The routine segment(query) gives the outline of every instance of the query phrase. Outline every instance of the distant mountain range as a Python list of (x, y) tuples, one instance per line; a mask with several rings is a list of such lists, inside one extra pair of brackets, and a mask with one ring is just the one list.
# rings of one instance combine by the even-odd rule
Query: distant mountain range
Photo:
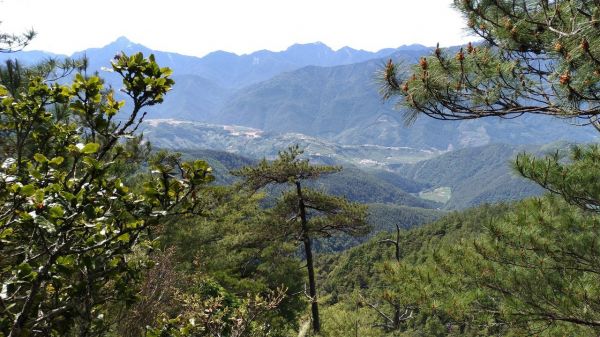
[(16, 57), (26, 63), (35, 63), (49, 57), (64, 57), (79, 58), (85, 55), (90, 61), (89, 65), (90, 69), (95, 70), (110, 66), (110, 62), (117, 53), (122, 52), (129, 54), (141, 52), (147, 55), (151, 53), (155, 54), (157, 62), (164, 67), (170, 67), (176, 75), (193, 75), (201, 77), (221, 87), (232, 89), (239, 88), (271, 78), (281, 73), (295, 70), (309, 65), (325, 67), (356, 63), (388, 56), (396, 52), (401, 51), (421, 53), (429, 49), (420, 45), (414, 45), (383, 49), (377, 52), (372, 52), (345, 47), (336, 51), (322, 43), (296, 44), (281, 52), (262, 50), (249, 54), (239, 55), (224, 51), (215, 51), (203, 57), (186, 56), (176, 53), (153, 50), (129, 40), (125, 37), (119, 37), (117, 40), (101, 48), (92, 48), (69, 55), (61, 55), (37, 51), (29, 51), (0, 55), (0, 60)]
[[(383, 102), (377, 92), (378, 88), (376, 73), (389, 57), (405, 64), (411, 64), (431, 51), (427, 47), (416, 45), (371, 52), (346, 47), (335, 51), (321, 43), (294, 45), (282, 52), (258, 51), (244, 56), (221, 51), (210, 53), (202, 58), (152, 50), (121, 37), (109, 45), (76, 53), (72, 57), (88, 56), (90, 72), (108, 67), (113, 56), (122, 51), (128, 54), (140, 51), (145, 54), (154, 53), (159, 64), (173, 69), (176, 84), (162, 105), (149, 109), (149, 118), (199, 122), (250, 127), (271, 134), (301, 134), (341, 145), (371, 145), (441, 151), (496, 143), (521, 144), (541, 144), (562, 139), (577, 142), (598, 141), (597, 133), (593, 128), (570, 125), (567, 121), (539, 116), (523, 117), (511, 120), (489, 119), (453, 122), (442, 122), (426, 118), (419, 119), (410, 128), (404, 125), (401, 111), (395, 110), (391, 104)], [(16, 57), (26, 63), (32, 63), (48, 57), (61, 57), (50, 53), (29, 51), (12, 54), (0, 54), (0, 59)], [(171, 139), (189, 143), (189, 125), (181, 125), (182, 129), (170, 124)], [(120, 87), (119, 79), (112, 73), (101, 72), (107, 83), (116, 88)], [(194, 140), (195, 147), (203, 145), (201, 141)], [(169, 147), (177, 147), (176, 142), (170, 141)]]
[[(260, 51), (245, 55), (238, 55), (221, 51), (211, 53), (202, 58), (152, 50), (121, 37), (109, 45), (76, 53), (70, 57), (88, 56), (90, 72), (99, 71), (109, 85), (120, 88), (119, 80), (113, 73), (101, 71), (118, 52), (154, 54), (159, 64), (173, 69), (176, 83), (162, 105), (149, 109), (149, 116), (141, 130), (156, 148), (166, 148), (206, 155), (202, 150), (224, 151), (254, 159), (263, 157), (274, 158), (278, 151), (294, 144), (300, 144), (312, 161), (323, 164), (344, 165), (348, 171), (328, 181), (322, 186), (334, 193), (352, 196), (354, 200), (370, 203), (390, 203), (429, 208), (459, 209), (487, 202), (516, 199), (538, 194), (542, 190), (517, 176), (510, 170), (509, 161), (520, 151), (544, 151), (540, 145), (563, 139), (572, 142), (598, 141), (598, 134), (593, 128), (570, 125), (568, 121), (538, 116), (524, 116), (513, 120), (492, 119), (445, 122), (422, 117), (409, 127), (404, 126), (402, 112), (380, 99), (376, 73), (389, 58), (408, 65), (430, 52), (429, 48), (417, 45), (371, 52), (346, 47), (336, 51), (321, 43), (295, 45), (282, 52)], [(15, 57), (28, 64), (50, 57), (67, 57), (36, 51), (0, 55), (0, 60)], [(215, 160), (210, 164), (219, 168), (220, 176), (227, 181), (228, 174), (221, 161)], [(235, 162), (244, 163), (244, 159), (231, 155)]]
[[(284, 73), (273, 78), (239, 90), (230, 97), (216, 117), (216, 122), (223, 124), (234, 124), (252, 127), (271, 132), (298, 132), (343, 144), (374, 144), (388, 146), (405, 146), (417, 148), (455, 149), (501, 142), (512, 144), (541, 144), (562, 139), (581, 142), (597, 140), (598, 132), (590, 127), (584, 128), (571, 125), (567, 121), (543, 116), (526, 116), (511, 120), (495, 118), (465, 121), (440, 121), (424, 117), (409, 127), (405, 125), (402, 114), (391, 105), (383, 102), (377, 91), (376, 73), (382, 66), (385, 60), (377, 59), (355, 64), (330, 67), (308, 66), (292, 72)], [(405, 63), (413, 62), (417, 57), (414, 53), (396, 52), (392, 57)]]

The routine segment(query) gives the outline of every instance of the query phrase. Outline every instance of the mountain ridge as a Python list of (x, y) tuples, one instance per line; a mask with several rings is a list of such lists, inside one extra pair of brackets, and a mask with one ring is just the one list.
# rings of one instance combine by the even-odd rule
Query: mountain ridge
[[(39, 62), (48, 57), (67, 57), (76, 58), (86, 55), (90, 61), (90, 69), (97, 70), (110, 65), (110, 60), (119, 52), (131, 53), (140, 51), (146, 54), (154, 53), (159, 64), (173, 69), (175, 73), (197, 75), (213, 81), (222, 87), (238, 88), (267, 79), (282, 72), (298, 69), (309, 65), (332, 66), (342, 64), (349, 64), (386, 56), (398, 50), (410, 47), (387, 48), (374, 52), (356, 49), (347, 46), (335, 50), (321, 42), (294, 44), (282, 51), (259, 50), (251, 53), (238, 55), (234, 53), (220, 50), (211, 52), (201, 57), (182, 54), (174, 52), (154, 50), (122, 36), (101, 47), (92, 47), (67, 55), (35, 50), (29, 51), (21, 51), (8, 55), (0, 55), (0, 60), (4, 60), (17, 57), (29, 64)], [(256, 68), (248, 72), (247, 67)]]
[[(442, 151), (483, 145), (500, 142), (515, 144), (544, 143), (559, 139), (579, 142), (598, 141), (597, 131), (588, 128), (571, 126), (563, 121), (543, 116), (525, 116), (516, 120), (486, 119), (467, 121), (442, 122), (420, 117), (410, 128), (405, 128), (401, 106), (398, 112), (392, 104), (383, 102), (378, 92), (376, 72), (381, 69), (387, 58), (406, 64), (412, 64), (429, 51), (428, 47), (413, 45), (384, 49), (382, 55), (343, 47), (336, 52), (322, 43), (296, 44), (281, 52), (259, 51), (246, 55), (238, 55), (222, 51), (209, 54), (203, 58), (152, 50), (122, 37), (101, 48), (92, 48), (74, 55), (88, 55), (91, 72), (110, 66), (110, 60), (119, 52), (133, 53), (137, 51), (154, 52), (158, 63), (173, 69), (176, 83), (163, 104), (148, 108), (149, 118), (198, 121), (212, 124), (235, 125), (256, 128), (272, 133), (299, 133), (345, 145), (375, 144), (384, 146), (409, 147)], [(101, 74), (108, 85), (118, 89), (121, 85), (119, 77), (115, 74), (107, 72)], [(23, 55), (42, 57), (40, 53), (0, 55), (6, 59)]]
[[(389, 146), (405, 146), (423, 148), (435, 148), (439, 150), (464, 148), (502, 142), (513, 144), (547, 143), (559, 139), (579, 142), (598, 141), (596, 129), (570, 125), (566, 121), (546, 116), (524, 116), (519, 119), (490, 118), (475, 120), (445, 122), (427, 118), (420, 118), (408, 128), (402, 115), (403, 107), (398, 108), (388, 102), (383, 102), (379, 94), (376, 74), (384, 64), (385, 59), (373, 59), (358, 63), (330, 67), (308, 66), (294, 71), (282, 73), (268, 80), (247, 86), (234, 92), (227, 100), (219, 113), (215, 123), (240, 125), (278, 133), (297, 132), (339, 143), (356, 145), (368, 143)], [(413, 64), (422, 55), (422, 51), (395, 52), (391, 57), (400, 63)]]

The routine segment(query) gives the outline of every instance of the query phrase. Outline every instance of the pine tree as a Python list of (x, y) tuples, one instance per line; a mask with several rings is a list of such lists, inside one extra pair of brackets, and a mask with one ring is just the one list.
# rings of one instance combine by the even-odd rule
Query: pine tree
[(307, 264), (312, 323), (314, 332), (319, 333), (321, 326), (319, 312), (312, 243), (315, 237), (328, 237), (336, 233), (343, 233), (351, 235), (364, 235), (369, 228), (366, 222), (366, 207), (349, 201), (341, 197), (332, 196), (316, 190), (304, 187), (303, 183), (308, 180), (314, 180), (324, 175), (338, 172), (341, 168), (329, 166), (318, 166), (310, 165), (308, 160), (299, 158), (302, 152), (297, 145), (280, 152), (276, 160), (269, 162), (264, 159), (257, 165), (253, 167), (246, 167), (234, 172), (234, 175), (244, 178), (243, 186), (252, 190), (258, 190), (271, 185), (288, 185), (293, 188), (284, 192), (270, 212), (273, 235), (302, 242)]
[(28, 45), (35, 36), (36, 32), (32, 29), (31, 29), (19, 35), (2, 32), (0, 32), (0, 53), (13, 52), (20, 50)]
[(259, 193), (250, 196), (235, 186), (211, 186), (203, 194), (215, 195), (207, 199), (216, 201), (214, 206), (199, 218), (177, 219), (177, 225), (167, 227), (160, 240), (166, 250), (174, 250), (172, 263), (183, 275), (202, 275), (215, 281), (240, 302), (249, 294), (263, 296), (278, 288), (286, 289), (285, 297), (277, 307), (269, 311), (265, 318), (272, 334), (277, 335), (276, 331), (285, 331), (297, 324), (298, 315), (304, 312), (305, 304), (300, 296), (289, 296), (302, 290), (304, 285), (302, 263), (297, 256), (298, 248), (296, 243), (287, 241), (283, 238), (272, 235), (267, 212), (261, 205), (264, 195)]
[(382, 72), (382, 96), (387, 99), (398, 97), (406, 98), (400, 104), (409, 108), (406, 115), (407, 121), (413, 121), (420, 113), (442, 120), (470, 119), (491, 116), (511, 118), (524, 114), (543, 114), (566, 118), (576, 118), (600, 128), (597, 116), (600, 112), (600, 5), (594, 1), (506, 1), (484, 0), (454, 0), (455, 7), (467, 18), (469, 28), (483, 39), (483, 43), (471, 44), (456, 50), (448, 51), (436, 48), (431, 56), (422, 58), (419, 63), (411, 68), (413, 74), (405, 78), (400, 77), (402, 70), (390, 60)]
[[(517, 204), (511, 212), (486, 224), (483, 234), (467, 240), (432, 249), (420, 263), (401, 262), (389, 274), (399, 293), (407, 300), (422, 304), (422, 309), (444, 311), (462, 331), (470, 324), (489, 334), (499, 333), (557, 335), (591, 335), (600, 332), (599, 272), (600, 244), (599, 230), (600, 184), (600, 153), (597, 145), (574, 146), (568, 159), (559, 151), (540, 159), (523, 153), (514, 162), (515, 171), (544, 187), (550, 194)], [(511, 118), (526, 114), (541, 114), (573, 119), (592, 125), (600, 131), (600, 20), (600, 5), (595, 1), (522, 1), (456, 0), (455, 5), (465, 16), (472, 31), (483, 38), (484, 42), (465, 46), (452, 52), (436, 48), (431, 56), (422, 58), (407, 78), (399, 78), (400, 68), (390, 60), (381, 73), (383, 98), (403, 97), (401, 105), (407, 107), (406, 120), (410, 123), (421, 114), (443, 120), (460, 120), (493, 116)]]

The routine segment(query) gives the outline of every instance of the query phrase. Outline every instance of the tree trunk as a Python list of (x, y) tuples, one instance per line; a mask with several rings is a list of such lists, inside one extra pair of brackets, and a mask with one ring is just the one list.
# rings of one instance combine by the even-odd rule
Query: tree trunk
[(309, 295), (311, 299), (311, 306), (313, 331), (316, 333), (320, 333), (320, 322), (318, 309), (318, 305), (314, 267), (312, 251), (311, 239), (309, 234), (306, 213), (306, 209), (304, 204), (300, 182), (297, 181), (296, 183), (298, 198), (299, 196), (299, 206), (302, 229), (302, 239), (304, 244), (304, 248), (306, 256), (309, 282)]
[(33, 311), (37, 310), (35, 304), (38, 294), (44, 283), (44, 280), (47, 275), (49, 267), (54, 261), (55, 259), (52, 255), (49, 260), (45, 266), (41, 269), (36, 278), (32, 282), (30, 291), (26, 298), (21, 310), (17, 315), (9, 333), (8, 337), (18, 337), (23, 335), (23, 330)]
[[(394, 311), (393, 326), (394, 330), (399, 330), (400, 328), (400, 306), (398, 303), (394, 304)], [(399, 263), (401, 259), (400, 244), (400, 226), (396, 223), (397, 235), (395, 245), (395, 256), (398, 263)]]
[(394, 304), (394, 310), (393, 325), (393, 329), (397, 331), (398, 330), (400, 329), (400, 305), (398, 304)]

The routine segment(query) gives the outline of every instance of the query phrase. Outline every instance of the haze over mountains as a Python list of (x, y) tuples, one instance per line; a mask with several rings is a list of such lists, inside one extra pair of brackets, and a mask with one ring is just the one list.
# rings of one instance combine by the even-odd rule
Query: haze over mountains
[[(274, 157), (278, 151), (292, 144), (300, 144), (314, 161), (327, 164), (344, 165), (350, 173), (343, 175), (332, 190), (345, 195), (349, 193), (364, 202), (391, 202), (420, 207), (434, 205), (418, 196), (444, 203), (445, 208), (458, 209), (494, 201), (518, 199), (540, 193), (540, 189), (516, 176), (509, 168), (509, 162), (519, 152), (525, 150), (543, 153), (540, 147), (530, 144), (543, 144), (561, 139), (571, 142), (597, 141), (597, 132), (592, 128), (571, 125), (566, 121), (540, 116), (529, 116), (508, 120), (494, 118), (454, 122), (444, 122), (422, 117), (409, 127), (405, 126), (401, 111), (382, 101), (378, 93), (377, 72), (388, 58), (410, 65), (431, 51), (427, 47), (416, 45), (371, 52), (346, 47), (336, 51), (321, 43), (294, 45), (282, 52), (260, 51), (244, 56), (221, 51), (211, 53), (202, 58), (152, 50), (121, 37), (107, 46), (88, 49), (70, 56), (77, 59), (86, 55), (89, 60), (89, 71), (99, 71), (109, 85), (120, 88), (120, 80), (115, 74), (101, 70), (110, 66), (111, 59), (120, 52), (154, 54), (159, 64), (173, 69), (176, 83), (163, 104), (149, 109), (149, 116), (142, 129), (146, 137), (158, 148), (167, 148), (192, 152), (205, 149), (235, 153), (251, 158)], [(4, 58), (15, 57), (26, 63), (35, 63), (45, 58), (62, 56), (36, 51), (0, 55)], [(372, 185), (371, 194), (382, 196), (371, 200), (356, 193), (359, 179), (364, 187)], [(390, 186), (400, 183), (396, 190)]]
[[(431, 51), (427, 47), (416, 45), (371, 52), (346, 47), (336, 51), (321, 43), (294, 45), (281, 52), (262, 50), (244, 56), (221, 51), (211, 53), (201, 58), (174, 53), (151, 50), (122, 37), (102, 48), (92, 48), (73, 54), (74, 59), (86, 55), (89, 59), (89, 69), (95, 71), (108, 67), (112, 58), (121, 51), (129, 54), (140, 51), (145, 54), (154, 53), (159, 64), (173, 69), (176, 85), (163, 104), (150, 110), (149, 119), (187, 120), (219, 125), (238, 125), (255, 128), (271, 134), (299, 133), (336, 143), (358, 145), (366, 144), (439, 150), (454, 149), (497, 143), (520, 144), (544, 143), (560, 139), (579, 142), (597, 140), (596, 132), (591, 128), (572, 126), (566, 121), (542, 117), (526, 117), (512, 120), (490, 119), (455, 122), (443, 122), (422, 118), (410, 127), (405, 127), (401, 112), (394, 110), (390, 103), (384, 104), (377, 92), (378, 88), (376, 73), (388, 58), (409, 64)], [(32, 63), (48, 57), (61, 57), (50, 53), (31, 51), (0, 56), (4, 58), (17, 57), (23, 62)], [(115, 89), (120, 86), (119, 79), (111, 73), (100, 72)], [(152, 127), (160, 124), (155, 123), (147, 126), (148, 136), (152, 139)], [(204, 146), (195, 141), (199, 148)]]
[(142, 45), (131, 41), (124, 37), (120, 37), (104, 47), (96, 48), (91, 48), (69, 55), (61, 55), (38, 51), (29, 51), (8, 55), (0, 55), (0, 59), (16, 57), (25, 62), (31, 63), (39, 61), (47, 57), (66, 57), (79, 58), (86, 55), (89, 59), (89, 67), (93, 70), (98, 70), (102, 67), (108, 67), (112, 58), (119, 52), (130, 54), (137, 52), (146, 54), (154, 53), (158, 63), (162, 66), (172, 68), (175, 75), (196, 75), (211, 81), (216, 85), (226, 88), (238, 88), (265, 80), (284, 72), (298, 69), (302, 67), (312, 65), (325, 67), (356, 63), (388, 56), (398, 51), (417, 52), (423, 52), (429, 48), (419, 45), (403, 46), (395, 49), (391, 48), (381, 50), (377, 52), (372, 52), (345, 47), (335, 51), (322, 43), (296, 44), (281, 52), (262, 50), (249, 54), (239, 55), (224, 51), (217, 51), (210, 53), (203, 57), (188, 56), (176, 53), (152, 50)]

